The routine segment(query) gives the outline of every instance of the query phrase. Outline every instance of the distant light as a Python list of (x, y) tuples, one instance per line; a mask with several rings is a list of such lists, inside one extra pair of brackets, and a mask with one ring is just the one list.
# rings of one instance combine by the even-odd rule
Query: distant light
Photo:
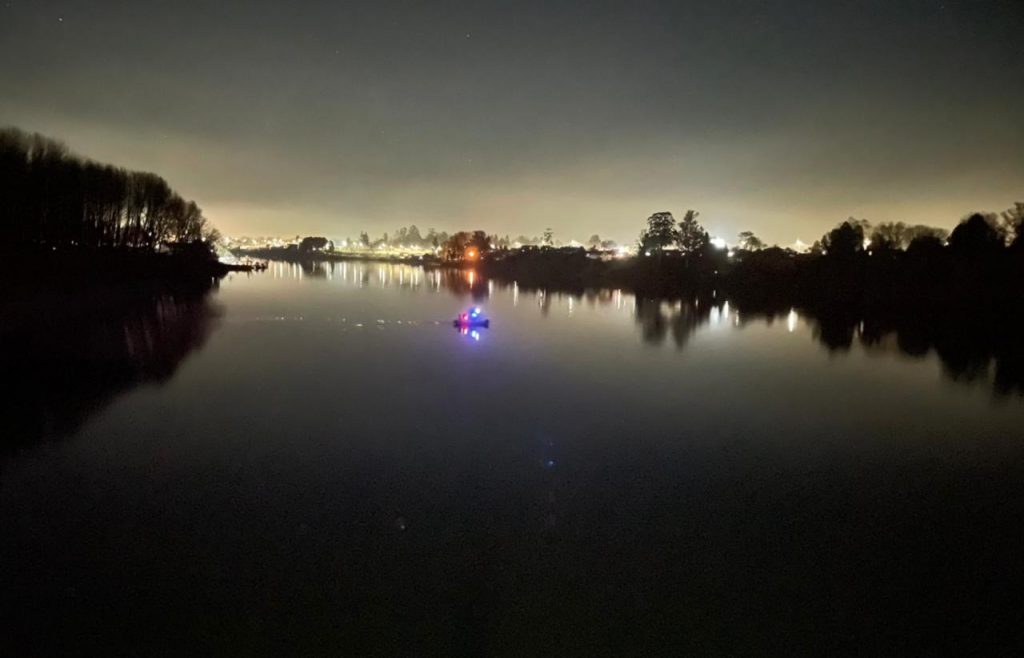
[(717, 237), (711, 238), (710, 242), (715, 248), (720, 249), (727, 249), (728, 245), (724, 239)]
[(798, 317), (795, 309), (791, 309), (787, 317), (787, 328), (790, 333), (794, 332), (797, 326)]

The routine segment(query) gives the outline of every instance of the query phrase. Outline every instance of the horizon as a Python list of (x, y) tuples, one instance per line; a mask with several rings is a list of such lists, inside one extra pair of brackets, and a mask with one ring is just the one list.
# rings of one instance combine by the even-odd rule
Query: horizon
[(1024, 135), (1014, 111), (1023, 96), (1013, 26), (1024, 22), (1020, 3), (915, 2), (895, 7), (872, 1), (856, 8), (648, 3), (634, 10), (603, 4), (583, 13), (563, 3), (481, 7), (454, 3), (425, 8), (314, 6), (298, 13), (267, 3), (230, 11), (196, 2), (182, 8), (67, 7), (54, 3), (0, 7), (0, 56), (0, 85), (15, 92), (0, 97), (0, 123), (54, 137), (85, 158), (158, 173), (199, 206), (225, 235), (379, 235), (401, 226), (535, 236), (550, 226), (559, 239), (584, 241), (591, 235), (631, 244), (652, 212), (697, 210), (710, 233), (730, 241), (748, 229), (770, 244), (810, 243), (847, 217), (951, 228), (971, 211), (1001, 211), (1019, 200)]

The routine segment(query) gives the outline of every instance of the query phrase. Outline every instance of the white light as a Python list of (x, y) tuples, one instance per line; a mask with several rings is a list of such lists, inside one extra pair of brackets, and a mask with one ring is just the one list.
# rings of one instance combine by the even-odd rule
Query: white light
[(728, 246), (725, 240), (716, 236), (715, 238), (711, 238), (710, 243), (718, 249), (726, 249)]
[(795, 309), (791, 309), (787, 317), (787, 328), (790, 333), (794, 332), (797, 326), (798, 317), (795, 311)]

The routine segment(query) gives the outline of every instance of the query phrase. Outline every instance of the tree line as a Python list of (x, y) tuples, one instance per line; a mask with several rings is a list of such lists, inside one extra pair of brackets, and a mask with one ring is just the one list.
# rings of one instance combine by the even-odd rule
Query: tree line
[(9, 247), (82, 248), (136, 248), (153, 249), (166, 244), (214, 243), (220, 234), (208, 223), (197, 203), (183, 199), (161, 176), (95, 162), (72, 153), (60, 142), (35, 133), (27, 133), (15, 128), (2, 128), (0, 132), (0, 219), (4, 223), (0, 243)]
[[(948, 247), (954, 251), (997, 251), (1001, 249), (1024, 250), (1024, 202), (1018, 202), (1002, 213), (977, 212), (966, 215), (952, 232), (927, 225), (911, 225), (901, 222), (887, 222), (874, 226), (867, 220), (852, 217), (840, 223), (810, 247), (811, 254), (839, 257), (862, 253), (879, 253)], [(675, 250), (685, 255), (698, 253), (710, 247), (711, 242), (709, 234), (697, 220), (699, 213), (688, 209), (681, 220), (676, 221), (671, 212), (658, 212), (651, 215), (637, 242), (637, 248), (642, 256), (670, 250)], [(759, 251), (767, 248), (767, 244), (750, 231), (738, 233), (738, 248), (747, 251)]]

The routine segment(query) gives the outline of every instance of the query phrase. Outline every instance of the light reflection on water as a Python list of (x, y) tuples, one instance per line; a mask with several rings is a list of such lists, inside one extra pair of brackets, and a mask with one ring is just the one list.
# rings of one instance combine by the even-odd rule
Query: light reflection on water
[[(122, 377), (134, 384), (66, 432), (9, 452), (2, 463), (0, 563), (8, 568), (1, 592), (6, 627), (26, 627), (48, 650), (73, 637), (78, 652), (147, 653), (136, 648), (195, 650), (217, 637), (213, 653), (229, 653), (287, 635), (290, 653), (358, 653), (369, 647), (415, 648), (418, 653), (458, 653), (468, 645), (545, 654), (596, 636), (593, 648), (631, 655), (666, 647), (762, 653), (788, 646), (837, 646), (835, 638), (850, 638), (859, 650), (906, 646), (934, 648), (932, 630), (982, 618), (991, 639), (1012, 622), (1013, 600), (1019, 554), (1010, 542), (1024, 509), (1024, 405), (1013, 355), (987, 333), (895, 326), (870, 318), (819, 318), (790, 309), (758, 314), (721, 299), (645, 299), (621, 290), (540, 291), (463, 272), (374, 263), (338, 262), (302, 266), (275, 262), (265, 274), (232, 274), (210, 298), (221, 311), (212, 332), (205, 305), (181, 305), (168, 336), (185, 336), (163, 378)], [(452, 318), (470, 306), (480, 306), (492, 322), (490, 329), (453, 329)], [(96, 381), (67, 383), (60, 404), (80, 398)], [(132, 344), (161, 333), (144, 310), (146, 332), (130, 334)], [(97, 335), (122, 336), (117, 320)], [(470, 620), (447, 634), (452, 619)]]

